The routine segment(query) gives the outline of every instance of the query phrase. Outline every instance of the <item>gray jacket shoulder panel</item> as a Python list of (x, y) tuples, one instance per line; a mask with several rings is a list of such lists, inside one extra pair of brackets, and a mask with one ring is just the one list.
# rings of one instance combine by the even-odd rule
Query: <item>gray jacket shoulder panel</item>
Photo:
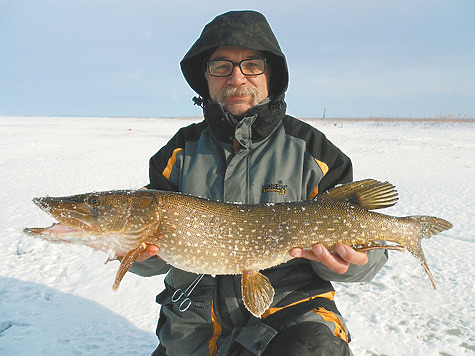
[(308, 199), (325, 174), (310, 153), (304, 140), (295, 136), (287, 135), (283, 126), (279, 125), (269, 137), (259, 142), (252, 142), (250, 138), (240, 137), (241, 149), (234, 155), (231, 145), (217, 140), (208, 129), (202, 130), (199, 140), (186, 142), (184, 149), (178, 152), (169, 179), (172, 185), (176, 186), (181, 192), (214, 200), (238, 203), (247, 203), (252, 204), (270, 202), (295, 201)]

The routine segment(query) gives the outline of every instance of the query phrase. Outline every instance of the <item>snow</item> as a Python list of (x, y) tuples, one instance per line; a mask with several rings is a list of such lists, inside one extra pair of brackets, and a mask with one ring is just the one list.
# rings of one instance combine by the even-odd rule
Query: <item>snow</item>
[[(149, 355), (156, 345), (155, 330), (159, 309), (153, 298), (163, 287), (163, 276), (144, 278), (127, 273), (117, 293), (111, 289), (118, 262), (104, 263), (108, 255), (82, 246), (53, 244), (22, 234), (23, 227), (48, 226), (53, 220), (31, 203), (31, 198), (48, 195), (60, 196), (100, 190), (139, 188), (148, 182), (148, 160), (179, 128), (198, 120), (177, 118), (67, 118), (0, 117), (0, 219), (0, 355)], [(472, 186), (475, 173), (475, 125), (471, 122), (321, 121), (310, 121), (354, 160), (355, 179), (371, 178), (387, 180), (396, 185), (400, 195), (399, 204), (382, 212), (399, 216), (419, 214), (435, 215), (453, 222), (454, 228), (424, 242), (423, 247), (438, 288), (435, 292), (418, 261), (408, 253), (390, 251), (390, 260), (372, 282), (351, 284), (335, 283), (337, 305), (347, 321), (352, 337), (351, 347), (355, 355), (473, 355), (475, 348), (474, 331), (474, 229), (472, 223), (475, 197)]]

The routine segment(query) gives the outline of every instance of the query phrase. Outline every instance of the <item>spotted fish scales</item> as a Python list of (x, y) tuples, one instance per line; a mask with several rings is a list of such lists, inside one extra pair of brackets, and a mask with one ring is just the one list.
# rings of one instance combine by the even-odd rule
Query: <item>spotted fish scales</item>
[(28, 233), (53, 241), (80, 243), (105, 251), (113, 251), (114, 256), (122, 260), (113, 287), (117, 288), (123, 276), (148, 243), (160, 246), (159, 257), (176, 268), (199, 274), (242, 274), (243, 301), (252, 314), (260, 317), (272, 302), (274, 292), (269, 280), (258, 271), (286, 262), (291, 259), (288, 251), (295, 247), (310, 249), (315, 243), (322, 243), (332, 251), (336, 244), (344, 243), (360, 250), (379, 248), (407, 250), (419, 259), (435, 288), (435, 283), (426, 263), (421, 246), (421, 240), (453, 227), (449, 222), (435, 217), (425, 216), (396, 217), (378, 213), (371, 210), (394, 205), (397, 201), (397, 193), (394, 186), (389, 183), (368, 179), (336, 187), (310, 201), (252, 205), (223, 203), (171, 192), (151, 190), (113, 191), (55, 198), (47, 197), (34, 199), (35, 203), (60, 222), (48, 228), (34, 228), (24, 229)]

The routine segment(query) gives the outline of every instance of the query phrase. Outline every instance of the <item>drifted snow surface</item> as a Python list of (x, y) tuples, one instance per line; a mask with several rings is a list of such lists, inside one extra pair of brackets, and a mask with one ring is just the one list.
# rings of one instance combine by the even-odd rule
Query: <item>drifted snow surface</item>
[[(126, 275), (117, 293), (111, 289), (118, 262), (105, 264), (106, 254), (78, 246), (53, 244), (22, 234), (23, 227), (48, 226), (53, 220), (31, 203), (32, 197), (67, 195), (97, 190), (139, 188), (148, 182), (148, 160), (178, 128), (198, 120), (171, 118), (164, 119), (124, 118), (20, 118), (0, 117), (0, 323), (0, 355), (149, 355), (156, 345), (155, 330), (159, 308), (153, 298), (163, 287), (163, 276), (143, 278), (130, 274)], [(475, 351), (474, 328), (474, 228), (475, 124), (469, 123), (310, 121), (354, 160), (355, 179), (371, 178), (387, 180), (396, 185), (400, 195), (399, 204), (383, 212), (395, 215), (429, 214), (445, 218), (454, 224), (454, 228), (422, 243), (438, 288), (435, 292), (418, 261), (408, 253), (390, 251), (390, 260), (372, 282), (351, 284), (335, 283), (337, 305), (347, 320), (353, 340), (351, 346), (355, 355), (473, 355)]]

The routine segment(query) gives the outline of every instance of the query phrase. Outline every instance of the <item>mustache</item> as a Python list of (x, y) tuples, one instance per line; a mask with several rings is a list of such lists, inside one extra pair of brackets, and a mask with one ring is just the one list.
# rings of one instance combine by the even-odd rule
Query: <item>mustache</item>
[(224, 105), (225, 100), (231, 97), (236, 96), (247, 96), (251, 97), (251, 99), (254, 105), (258, 104), (257, 100), (262, 94), (262, 90), (255, 87), (242, 87), (226, 86), (217, 96), (217, 102)]

